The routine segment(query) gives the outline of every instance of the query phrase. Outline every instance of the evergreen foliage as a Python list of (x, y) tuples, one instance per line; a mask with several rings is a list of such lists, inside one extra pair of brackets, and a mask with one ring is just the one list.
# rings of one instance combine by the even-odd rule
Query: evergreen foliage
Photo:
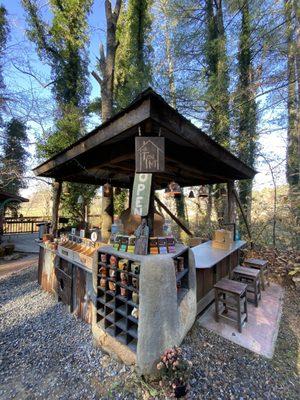
[[(55, 129), (38, 144), (38, 152), (41, 158), (48, 158), (67, 147), (78, 139), (83, 134), (84, 122), (84, 115), (83, 108), (86, 104), (88, 91), (87, 71), (88, 58), (86, 52), (86, 44), (88, 40), (87, 31), (87, 19), (93, 0), (50, 0), (49, 4), (52, 18), (49, 24), (44, 21), (35, 0), (21, 0), (25, 10), (29, 28), (27, 32), (29, 39), (36, 44), (37, 49), (40, 59), (49, 64), (53, 81), (52, 90), (57, 106), (57, 111)], [(62, 205), (65, 210), (69, 212), (77, 210), (77, 200), (79, 188), (75, 185), (70, 187), (70, 194), (73, 190), (72, 195), (63, 199)], [(89, 202), (96, 191), (94, 187), (81, 186), (81, 194), (86, 196), (90, 192)]]
[(228, 64), (226, 48), (226, 38), (224, 29), (222, 1), (206, 0), (206, 39), (205, 50), (207, 67), (208, 83), (206, 94), (207, 108), (207, 120), (212, 138), (226, 148), (230, 148), (230, 129), (229, 106), (229, 85)]
[(26, 184), (24, 178), (24, 174), (26, 170), (26, 162), (28, 155), (26, 150), (28, 142), (28, 140), (25, 123), (15, 118), (14, 118), (6, 124), (3, 135), (4, 135), (3, 146), (0, 162), (0, 167), (1, 171), (0, 176), (0, 188), (5, 191), (18, 195), (20, 194), (20, 189), (25, 188)]
[[(238, 123), (238, 134), (236, 138), (237, 153), (240, 159), (253, 168), (255, 165), (255, 161), (257, 154), (257, 108), (255, 98), (254, 72), (252, 63), (253, 57), (251, 45), (251, 18), (249, 4), (248, 0), (245, 0), (241, 11), (242, 17), (239, 41), (238, 66), (239, 72), (239, 78), (237, 91), (235, 99), (237, 104), (236, 110)], [(242, 205), (244, 206), (249, 217), (250, 217), (252, 185), (252, 181), (247, 180), (239, 182), (239, 194)]]
[(151, 16), (150, 9), (152, 2), (151, 0), (129, 0), (127, 5), (123, 5), (118, 23), (117, 34), (117, 39), (119, 43), (116, 55), (115, 78), (115, 101), (117, 109), (124, 108), (143, 90), (148, 87), (151, 82), (151, 59), (152, 49), (150, 40), (151, 20)]
[[(7, 18), (7, 12), (4, 6), (2, 4), (0, 7), (0, 108), (4, 107), (3, 106), (4, 100), (4, 95), (5, 85), (3, 75), (3, 58), (7, 40), (8, 39), (9, 31), (9, 26)], [(0, 123), (2, 123), (2, 117), (0, 114)]]

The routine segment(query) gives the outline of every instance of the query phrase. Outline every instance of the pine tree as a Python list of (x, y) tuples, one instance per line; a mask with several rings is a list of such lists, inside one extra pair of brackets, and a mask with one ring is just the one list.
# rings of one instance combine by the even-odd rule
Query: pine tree
[[(236, 139), (237, 151), (238, 157), (248, 165), (254, 168), (257, 151), (257, 108), (255, 98), (253, 62), (253, 54), (251, 46), (251, 19), (249, 5), (249, 1), (245, 0), (241, 11), (242, 17), (239, 41), (238, 66), (239, 76), (238, 87), (236, 97), (236, 101), (238, 105), (236, 110), (238, 122), (238, 134)], [(251, 214), (252, 181), (247, 180), (239, 181), (239, 196), (242, 204), (245, 209), (249, 221)]]
[[(49, 24), (43, 20), (35, 0), (21, 0), (26, 14), (29, 28), (27, 34), (30, 40), (36, 45), (39, 57), (43, 62), (47, 62), (50, 67), (53, 81), (52, 90), (57, 106), (57, 114), (54, 132), (41, 140), (38, 146), (39, 156), (44, 157), (50, 157), (62, 150), (77, 140), (83, 134), (84, 121), (83, 108), (87, 100), (88, 88), (87, 73), (88, 60), (86, 52), (86, 45), (88, 40), (87, 31), (87, 19), (93, 0), (49, 0), (49, 6), (52, 18)], [(54, 196), (53, 201), (55, 205), (53, 212), (53, 230), (56, 231), (59, 199), (61, 188), (59, 183), (54, 183)], [(77, 209), (77, 199), (71, 195), (63, 200), (66, 209)], [(87, 205), (95, 191), (83, 185), (81, 192)], [(78, 194), (78, 187), (74, 184), (74, 193)], [(72, 191), (72, 185), (69, 190)]]
[(209, 127), (209, 131), (213, 139), (226, 148), (230, 148), (230, 130), (229, 107), (229, 81), (228, 64), (226, 48), (226, 38), (224, 28), (222, 4), (222, 0), (206, 0), (206, 47), (205, 45), (208, 79), (208, 86), (206, 96), (208, 111), (207, 119)]
[(119, 43), (116, 55), (115, 82), (115, 99), (117, 109), (124, 108), (143, 90), (148, 87), (151, 82), (151, 60), (150, 62), (151, 48), (150, 40), (151, 18), (150, 9), (152, 2), (151, 0), (128, 0), (127, 8), (124, 4), (122, 8), (120, 19), (118, 24), (117, 37)]
[(2, 190), (18, 195), (20, 194), (20, 189), (25, 188), (26, 184), (24, 180), (24, 174), (26, 170), (26, 162), (28, 155), (26, 150), (28, 142), (25, 123), (15, 118), (14, 118), (6, 124), (4, 132), (4, 143), (2, 151), (1, 160), (0, 186)]
[[(0, 8), (0, 109), (2, 109), (4, 104), (5, 98), (5, 85), (3, 75), (3, 60), (4, 52), (9, 32), (9, 27), (7, 17), (7, 12), (4, 6), (1, 5)], [(2, 117), (0, 114), (0, 125), (2, 122)]]

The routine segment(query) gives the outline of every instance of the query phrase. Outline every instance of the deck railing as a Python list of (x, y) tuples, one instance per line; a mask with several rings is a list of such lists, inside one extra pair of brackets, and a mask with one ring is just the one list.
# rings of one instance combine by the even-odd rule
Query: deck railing
[(51, 220), (51, 217), (47, 216), (40, 216), (36, 217), (21, 217), (16, 218), (10, 217), (5, 217), (5, 219), (3, 225), (4, 234), (30, 233), (33, 233), (38, 232), (38, 228), (37, 224), (40, 222), (49, 221)]
[[(3, 233), (6, 234), (30, 233), (34, 233), (38, 232), (38, 228), (37, 224), (40, 222), (51, 222), (51, 216), (41, 216), (33, 217), (27, 216), (29, 217), (19, 217), (15, 218), (11, 217), (5, 217), (3, 224)], [(100, 215), (93, 214), (88, 216), (89, 223), (93, 224), (99, 221)], [(65, 226), (63, 224), (59, 224), (59, 227)]]

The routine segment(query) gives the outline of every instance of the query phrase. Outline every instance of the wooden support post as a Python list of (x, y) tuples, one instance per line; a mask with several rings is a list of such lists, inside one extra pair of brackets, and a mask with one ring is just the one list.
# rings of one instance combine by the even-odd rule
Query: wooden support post
[(147, 217), (147, 224), (149, 228), (149, 235), (152, 236), (154, 235), (154, 220), (155, 206), (154, 208), (155, 192), (153, 180), (152, 182), (151, 191), (149, 203), (149, 209)]
[(113, 202), (113, 186), (107, 183), (103, 186), (102, 205), (102, 218), (101, 233), (102, 239), (104, 242), (108, 242), (110, 238), (111, 234), (111, 226), (113, 222), (114, 207)]
[(58, 227), (58, 220), (59, 208), (60, 200), (62, 189), (62, 182), (54, 180), (53, 185), (53, 191), (52, 196), (53, 200), (52, 211), (52, 233), (56, 238)]
[(177, 223), (179, 227), (183, 230), (191, 237), (195, 236), (194, 235), (177, 217), (161, 202), (159, 198), (155, 196), (154, 198), (158, 205), (160, 205), (171, 218)]

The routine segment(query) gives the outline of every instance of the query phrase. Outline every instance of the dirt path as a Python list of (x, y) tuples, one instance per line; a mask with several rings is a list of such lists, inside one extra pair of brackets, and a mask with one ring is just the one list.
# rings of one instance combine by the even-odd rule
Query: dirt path
[(38, 255), (36, 255), (30, 254), (21, 259), (9, 261), (4, 261), (0, 263), (0, 277), (5, 276), (29, 267), (32, 266), (37, 266), (38, 262)]

